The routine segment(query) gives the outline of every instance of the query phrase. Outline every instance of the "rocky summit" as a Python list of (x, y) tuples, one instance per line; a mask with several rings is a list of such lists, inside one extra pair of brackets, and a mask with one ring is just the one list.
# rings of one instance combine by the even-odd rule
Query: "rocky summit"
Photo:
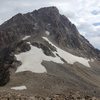
[[(81, 35), (74, 24), (65, 16), (60, 14), (58, 9), (55, 7), (45, 7), (34, 11), (24, 14), (19, 13), (8, 20), (1, 25), (0, 26), (0, 92), (4, 93), (5, 94), (6, 93), (2, 91), (6, 91), (8, 94), (13, 92), (13, 93), (21, 95), (21, 94), (34, 97), (37, 95), (39, 98), (35, 100), (44, 100), (47, 96), (49, 98), (45, 100), (95, 100), (97, 99), (94, 97), (100, 98), (100, 50), (99, 50), (92, 46), (87, 39)], [(69, 93), (76, 93), (78, 92), (82, 96), (77, 96), (80, 97), (75, 99), (71, 94), (69, 97)], [(63, 99), (58, 99), (60, 98), (65, 98)], [(41, 97), (45, 97), (44, 99)], [(83, 99), (81, 98), (84, 97)], [(43, 99), (38, 99), (41, 98)], [(54, 99), (49, 99), (52, 98)]]

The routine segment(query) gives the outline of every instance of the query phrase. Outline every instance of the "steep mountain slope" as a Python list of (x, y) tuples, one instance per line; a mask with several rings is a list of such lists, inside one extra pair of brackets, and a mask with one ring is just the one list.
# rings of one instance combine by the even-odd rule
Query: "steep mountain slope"
[[(100, 90), (100, 51), (92, 46), (78, 31), (75, 25), (70, 22), (64, 15), (61, 15), (56, 7), (45, 7), (26, 14), (18, 14), (13, 17), (4, 23), (0, 26), (0, 86), (4, 86), (1, 90), (14, 91), (18, 91), (18, 89), (23, 92), (29, 94), (34, 94), (46, 95), (59, 93), (63, 93), (67, 94), (66, 92), (70, 90), (83, 92), (81, 93), (86, 94), (87, 94), (99, 96)], [(95, 93), (93, 92), (96, 91)]]
[[(48, 8), (44, 8), (37, 10), (33, 11), (32, 13), (22, 14), (18, 14), (13, 17), (0, 26), (0, 39), (1, 43), (0, 47), (4, 45), (4, 44), (6, 45), (17, 40), (21, 39), (23, 37), (21, 36), (29, 35), (33, 35), (35, 36), (42, 35), (46, 32), (44, 31), (48, 31), (50, 32), (50, 36), (59, 46), (67, 48), (76, 50), (76, 54), (77, 52), (81, 52), (89, 57), (99, 57), (99, 50), (95, 49), (84, 37), (80, 35), (77, 29), (74, 24), (71, 23), (64, 15), (60, 15), (58, 9), (55, 7), (50, 7)], [(82, 54), (81, 56), (83, 56)]]

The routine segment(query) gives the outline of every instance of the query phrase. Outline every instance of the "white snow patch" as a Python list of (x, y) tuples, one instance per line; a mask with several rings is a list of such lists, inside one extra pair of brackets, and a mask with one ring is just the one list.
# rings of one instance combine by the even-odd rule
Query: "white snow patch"
[(45, 31), (46, 35), (50, 35), (50, 32), (49, 31)]
[(10, 89), (17, 90), (23, 90), (27, 89), (26, 86), (15, 86), (17, 87), (13, 87)]
[(36, 30), (39, 28), (38, 23), (35, 23), (33, 29)]
[(25, 40), (29, 38), (31, 36), (26, 36), (21, 40)]
[(90, 59), (91, 62), (94, 62), (94, 59)]
[(33, 17), (33, 14), (30, 13), (30, 16)]
[(72, 54), (65, 51), (61, 49), (56, 46), (50, 41), (47, 39), (49, 38), (43, 37), (44, 41), (45, 40), (52, 45), (57, 49), (57, 54), (66, 61), (70, 64), (75, 64), (73, 63), (78, 62), (88, 67), (90, 67), (89, 62), (91, 60), (81, 57), (80, 57), (73, 55)]
[(56, 57), (47, 56), (43, 53), (42, 49), (38, 48), (34, 46), (33, 46), (29, 43), (31, 47), (31, 50), (23, 53), (18, 54), (20, 55), (15, 55), (17, 59), (18, 60), (22, 62), (22, 65), (18, 67), (17, 71), (16, 72), (16, 73), (25, 71), (29, 71), (37, 73), (42, 73), (47, 72), (47, 71), (43, 65), (41, 64), (43, 60), (48, 61), (52, 61), (58, 63), (62, 63), (63, 64), (64, 63), (60, 58), (56, 56)]

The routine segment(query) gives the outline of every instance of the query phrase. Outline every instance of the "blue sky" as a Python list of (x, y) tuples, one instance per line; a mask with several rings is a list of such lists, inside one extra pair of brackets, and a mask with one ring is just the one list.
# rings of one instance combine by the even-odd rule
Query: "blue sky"
[(95, 47), (100, 49), (100, 0), (0, 0), (0, 24), (1, 24), (5, 21), (12, 17), (13, 16), (18, 13), (25, 13), (30, 12), (36, 9), (38, 9), (42, 7), (52, 6), (56, 6), (60, 11), (60, 13), (66, 15), (71, 21), (72, 22), (76, 25), (80, 33), (81, 34), (87, 38)]

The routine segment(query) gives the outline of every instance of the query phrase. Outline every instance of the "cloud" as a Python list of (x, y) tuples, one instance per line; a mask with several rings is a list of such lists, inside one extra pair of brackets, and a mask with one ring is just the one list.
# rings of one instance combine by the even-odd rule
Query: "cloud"
[(95, 26), (100, 26), (100, 22), (98, 22), (96, 23), (92, 24)]
[(97, 36), (93, 37), (90, 37), (89, 39), (92, 44), (96, 46), (94, 47), (96, 47), (100, 48), (100, 35), (99, 37)]
[(33, 11), (33, 10), (41, 8), (41, 7), (54, 6), (58, 7), (58, 8), (60, 11), (60, 13), (66, 15), (77, 27), (80, 33), (86, 37), (94, 46), (100, 49), (100, 40), (99, 42), (100, 36), (100, 25), (95, 25), (96, 23), (100, 23), (100, 3), (98, 3), (98, 0), (58, 0), (60, 1), (56, 0), (0, 0), (0, 23), (2, 23), (14, 15), (18, 13), (25, 13)]
[(100, 14), (100, 9), (99, 11), (97, 10), (93, 10), (91, 13), (95, 15), (96, 15)]
[(48, 6), (49, 6), (49, 3), (44, 0), (0, 0), (0, 24), (1, 24), (5, 21), (12, 17), (13, 16), (18, 13), (25, 13), (30, 12), (41, 7)]

